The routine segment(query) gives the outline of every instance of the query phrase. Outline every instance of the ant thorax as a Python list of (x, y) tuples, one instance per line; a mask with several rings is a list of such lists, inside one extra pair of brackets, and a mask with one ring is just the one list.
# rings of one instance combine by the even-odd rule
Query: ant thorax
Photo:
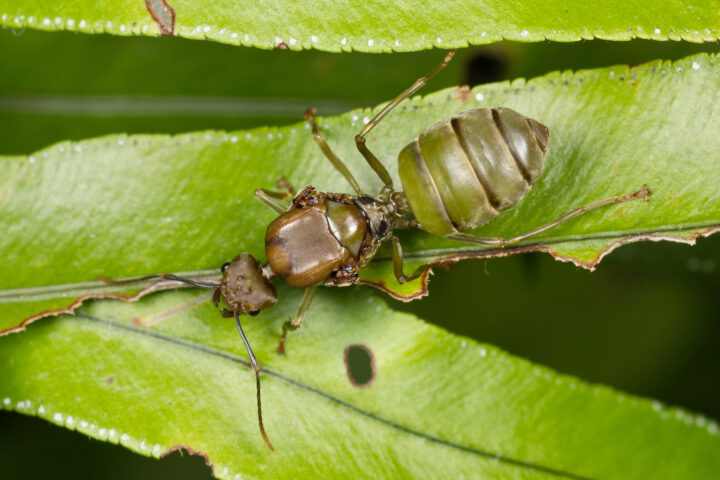
[(370, 261), (380, 245), (391, 234), (395, 221), (393, 204), (368, 196), (354, 196), (342, 193), (330, 193), (318, 192), (311, 185), (296, 195), (288, 211), (283, 213), (270, 224), (266, 233), (266, 252), (268, 263), (273, 272), (292, 286), (303, 287), (320, 284), (342, 286), (358, 283), (358, 269)]

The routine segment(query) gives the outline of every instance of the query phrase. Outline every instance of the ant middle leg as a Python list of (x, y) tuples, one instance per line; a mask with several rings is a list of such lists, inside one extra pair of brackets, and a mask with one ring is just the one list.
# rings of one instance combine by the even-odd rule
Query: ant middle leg
[(333, 152), (318, 129), (315, 119), (316, 110), (313, 108), (309, 108), (305, 114), (305, 118), (311, 127), (313, 135), (313, 139), (334, 167), (348, 182), (356, 192), (358, 196), (364, 195), (357, 181), (343, 161)]
[(604, 206), (636, 199), (641, 198), (645, 200), (649, 199), (650, 191), (645, 184), (641, 189), (635, 192), (628, 194), (616, 196), (576, 208), (555, 220), (530, 231), (508, 239), (500, 237), (481, 237), (469, 234), (461, 233), (452, 234), (446, 237), (465, 242), (491, 247), (498, 247), (502, 248), (509, 245), (515, 244), (521, 241), (552, 229), (567, 221), (591, 210)]
[(416, 279), (423, 275), (432, 266), (428, 264), (419, 266), (413, 273), (408, 276), (405, 275), (403, 271), (403, 253), (401, 244), (399, 238), (393, 235), (390, 238), (392, 245), (392, 257), (394, 272), (394, 274), (399, 284), (403, 284)]
[(359, 134), (355, 136), (356, 145), (359, 151), (364, 157), (370, 166), (385, 184), (385, 190), (393, 190), (393, 182), (391, 177), (386, 168), (368, 148), (366, 144), (365, 136), (389, 113), (402, 101), (415, 93), (426, 84), (429, 79), (435, 75), (447, 65), (455, 54), (456, 50), (452, 49), (446, 56), (441, 63), (437, 66), (427, 75), (419, 79), (411, 86), (382, 108), (365, 126)]
[(309, 307), (316, 292), (318, 285), (313, 285), (315, 286), (308, 287), (305, 291), (298, 311), (295, 317), (292, 321), (286, 321), (283, 325), (281, 338), (280, 338), (277, 350), (279, 354), (284, 355), (285, 353), (285, 341), (288, 332), (296, 330), (301, 327), (304, 317)]

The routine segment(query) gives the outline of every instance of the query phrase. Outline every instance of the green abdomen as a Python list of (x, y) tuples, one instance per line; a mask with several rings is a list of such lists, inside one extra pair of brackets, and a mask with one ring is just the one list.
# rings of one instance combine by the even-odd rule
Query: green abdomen
[(432, 234), (442, 236), (478, 227), (488, 222), (500, 212), (517, 204), (541, 174), (548, 140), (548, 129), (543, 125), (508, 108), (483, 108), (463, 112), (449, 120), (432, 125), (399, 153), (399, 174), (407, 200), (422, 228)]

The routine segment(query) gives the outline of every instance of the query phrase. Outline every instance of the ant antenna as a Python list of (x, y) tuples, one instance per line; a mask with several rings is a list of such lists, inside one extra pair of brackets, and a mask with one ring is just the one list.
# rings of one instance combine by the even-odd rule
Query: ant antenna
[(234, 309), (234, 315), (237, 327), (247, 351), (250, 360), (251, 366), (256, 376), (257, 403), (258, 411), (258, 419), (260, 431), (263, 438), (270, 450), (274, 452), (274, 448), (267, 435), (264, 428), (262, 417), (260, 385), (260, 367), (241, 326), (240, 322), (238, 309)]
[(171, 280), (203, 288), (217, 288), (221, 285), (195, 281), (195, 280), (178, 277), (172, 274), (154, 274), (156, 275), (151, 275), (123, 280), (114, 280), (106, 277), (100, 276), (97, 277), (99, 280), (109, 285), (120, 285), (129, 284), (154, 279), (156, 278), (164, 280)]

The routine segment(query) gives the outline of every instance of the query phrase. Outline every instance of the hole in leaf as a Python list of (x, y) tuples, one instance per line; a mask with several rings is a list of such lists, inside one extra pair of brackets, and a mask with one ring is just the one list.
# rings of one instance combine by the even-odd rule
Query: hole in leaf
[(369, 387), (375, 379), (376, 375), (374, 357), (371, 350), (364, 345), (358, 344), (354, 344), (345, 348), (344, 353), (344, 361), (348, 377), (351, 383), (355, 386), (361, 388)]

